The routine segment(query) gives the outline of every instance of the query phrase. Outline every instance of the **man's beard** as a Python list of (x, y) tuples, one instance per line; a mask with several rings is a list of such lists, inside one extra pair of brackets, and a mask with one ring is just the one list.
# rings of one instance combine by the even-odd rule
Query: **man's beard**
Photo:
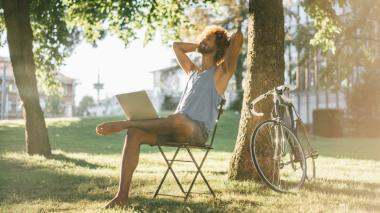
[(207, 46), (203, 45), (199, 45), (197, 48), (197, 52), (201, 53), (202, 54), (206, 54), (211, 53), (215, 50), (212, 48), (208, 48)]

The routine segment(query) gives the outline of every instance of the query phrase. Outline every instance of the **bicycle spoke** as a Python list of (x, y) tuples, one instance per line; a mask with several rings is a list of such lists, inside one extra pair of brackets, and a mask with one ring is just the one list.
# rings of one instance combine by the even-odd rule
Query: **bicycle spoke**
[(269, 136), (269, 141), (271, 141), (273, 150), (274, 150), (274, 145), (275, 147), (274, 141), (275, 143), (274, 139), (275, 141), (274, 134), (271, 127), (269, 127), (269, 131), (268, 138)]
[[(276, 165), (276, 161), (273, 161), (273, 165), (272, 178), (273, 181), (276, 179), (275, 172), (277, 168)], [(275, 182), (274, 182), (275, 184), (277, 183)]]

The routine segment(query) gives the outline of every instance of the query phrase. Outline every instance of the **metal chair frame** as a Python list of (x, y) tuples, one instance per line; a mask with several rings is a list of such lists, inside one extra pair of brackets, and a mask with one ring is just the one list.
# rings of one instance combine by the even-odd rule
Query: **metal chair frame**
[[(223, 112), (223, 107), (225, 103), (225, 99), (222, 99), (218, 109), (218, 115), (214, 127), (211, 140), (209, 144), (207, 142), (203, 145), (192, 145), (188, 143), (175, 143), (175, 142), (156, 144), (165, 161), (168, 167), (165, 172), (153, 197), (154, 199), (159, 195), (165, 196), (180, 197), (184, 198), (185, 202), (189, 198), (190, 194), (210, 194), (214, 197), (216, 197), (215, 194), (201, 170), (202, 167), (210, 150), (213, 149), (212, 144), (213, 146), (216, 131), (218, 122), (220, 117)], [(193, 162), (197, 170), (191, 183), (187, 191), (185, 191), (180, 181), (174, 171), (172, 167), (174, 162)], [(159, 192), (170, 170), (176, 182), (184, 196), (179, 196), (168, 194), (160, 194)], [(196, 180), (199, 174), (204, 181), (208, 188), (210, 193), (196, 193), (191, 191)], [(206, 151), (199, 165), (191, 151), (191, 149), (202, 149)], [(177, 148), (172, 158), (173, 159), (168, 159), (164, 152), (162, 148), (163, 146), (170, 147), (175, 147)], [(177, 154), (181, 149), (185, 149), (188, 153), (191, 159), (192, 160), (176, 160)]]

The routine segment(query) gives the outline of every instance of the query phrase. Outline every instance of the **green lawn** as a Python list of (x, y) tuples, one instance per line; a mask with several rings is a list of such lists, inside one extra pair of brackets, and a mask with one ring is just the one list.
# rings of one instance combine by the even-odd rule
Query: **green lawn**
[[(227, 169), (236, 138), (239, 116), (232, 112), (226, 111), (219, 124), (214, 150), (210, 153), (203, 170), (217, 193), (217, 199), (207, 196), (195, 196), (186, 202), (175, 198), (161, 197), (151, 200), (153, 193), (165, 169), (165, 164), (156, 147), (143, 146), (139, 164), (132, 185), (129, 212), (380, 212), (380, 138), (346, 138), (332, 139), (312, 137), (312, 142), (319, 151), (321, 155), (317, 162), (317, 181), (306, 182), (304, 188), (295, 194), (280, 194), (272, 191), (259, 183), (231, 181), (227, 179)], [(53, 154), (49, 159), (39, 156), (29, 156), (25, 154), (23, 121), (0, 121), (0, 212), (121, 212), (121, 210), (103, 210), (103, 205), (112, 198), (117, 189), (121, 153), (124, 137), (123, 133), (105, 137), (96, 136), (94, 130), (97, 123), (121, 118), (114, 118), (66, 119), (51, 119), (47, 121)], [(175, 164), (174, 168), (187, 185), (191, 180), (191, 173), (195, 168), (186, 164)], [(175, 193), (179, 192), (170, 174), (163, 191)], [(195, 191), (205, 191), (200, 179), (195, 187)], [(183, 151), (182, 159), (187, 157)]]

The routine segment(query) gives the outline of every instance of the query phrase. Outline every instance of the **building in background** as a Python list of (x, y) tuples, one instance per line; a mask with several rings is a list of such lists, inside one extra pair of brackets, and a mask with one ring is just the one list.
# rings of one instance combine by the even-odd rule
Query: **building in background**
[[(0, 57), (0, 119), (8, 119), (23, 118), (23, 113), (22, 102), (21, 102), (15, 82), (13, 73), (13, 69), (9, 57)], [(75, 80), (60, 73), (57, 74), (57, 79), (61, 84), (63, 91), (63, 97), (59, 101), (59, 105), (62, 110), (60, 114), (52, 114), (48, 112), (47, 113), (48, 97), (41, 88), (38, 89), (39, 93), (40, 103), (42, 109), (46, 117), (58, 116), (63, 117), (72, 117), (74, 112), (75, 102)]]
[(116, 96), (110, 97), (112, 98), (107, 97), (96, 102), (94, 106), (88, 108), (88, 113), (80, 116), (116, 116), (123, 115), (123, 113), (122, 109), (117, 100)]

